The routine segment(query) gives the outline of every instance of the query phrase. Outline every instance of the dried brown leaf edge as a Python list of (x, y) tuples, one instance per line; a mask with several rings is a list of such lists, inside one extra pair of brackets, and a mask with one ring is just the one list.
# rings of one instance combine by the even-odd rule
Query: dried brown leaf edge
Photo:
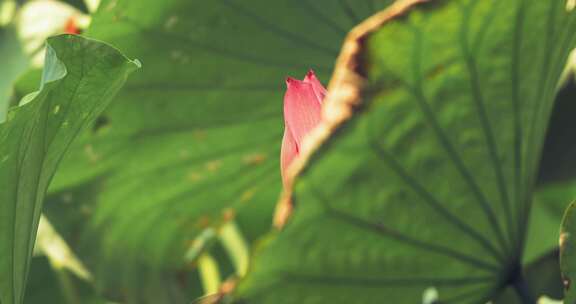
[(277, 204), (273, 226), (280, 230), (288, 221), (292, 213), (294, 201), (292, 197), (293, 189), (293, 182), (305, 168), (312, 155), (318, 150), (321, 145), (327, 141), (334, 132), (349, 120), (362, 102), (362, 91), (366, 83), (365, 75), (361, 68), (362, 52), (367, 37), (390, 21), (405, 14), (413, 7), (421, 3), (430, 2), (430, 0), (398, 0), (387, 8), (370, 17), (352, 29), (345, 39), (332, 76), (324, 104), (321, 123), (305, 138), (300, 155), (294, 161), (288, 169), (287, 177), (287, 184)]

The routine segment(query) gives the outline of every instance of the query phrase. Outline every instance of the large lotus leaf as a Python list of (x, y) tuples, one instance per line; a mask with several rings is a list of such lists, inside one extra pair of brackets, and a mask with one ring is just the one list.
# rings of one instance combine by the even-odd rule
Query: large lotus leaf
[[(89, 220), (86, 239), (96, 248), (81, 253), (92, 267), (102, 264), (112, 269), (106, 281), (123, 280), (123, 273), (137, 274), (142, 263), (165, 267), (182, 267), (184, 251), (206, 226), (218, 226), (225, 215), (237, 213), (242, 233), (253, 239), (269, 229), (275, 201), (280, 192), (279, 152), (283, 129), (282, 104), (285, 76), (302, 76), (312, 67), (322, 80), (327, 80), (345, 34), (357, 22), (389, 4), (389, 0), (338, 0), (306, 1), (229, 0), (207, 1), (173, 0), (128, 0), (123, 1), (103, 1), (86, 34), (115, 44), (142, 59), (145, 68), (125, 86), (111, 108), (99, 118), (65, 161), (52, 189), (59, 196), (65, 196), (70, 187), (97, 179), (100, 184)], [(132, 287), (141, 283), (127, 277)]]
[[(567, 10), (565, 1), (496, 0), (482, 1), (433, 1), (417, 5), (404, 14), (388, 21), (378, 28), (379, 21), (386, 21), (387, 13), (368, 23), (377, 32), (349, 40), (329, 89), (325, 123), (319, 130), (334, 130), (331, 137), (315, 152), (298, 178), (293, 193), (294, 212), (283, 231), (271, 235), (256, 255), (250, 272), (235, 294), (239, 302), (258, 303), (414, 303), (438, 301), (442, 303), (485, 303), (506, 287), (514, 285), (525, 302), (534, 301), (520, 270), (533, 191), (541, 149), (559, 78), (576, 36), (576, 12)], [(347, 122), (338, 125), (339, 119), (350, 110), (354, 112)]]
[(60, 161), (68, 147), (83, 127), (93, 120), (102, 112), (125, 81), (129, 72), (135, 69), (137, 65), (110, 46), (103, 43), (75, 36), (66, 35), (49, 39), (47, 46), (47, 55), (40, 90), (26, 97), (19, 106), (9, 109), (6, 122), (0, 125), (0, 207), (0, 289), (0, 303), (5, 304), (22, 303), (26, 280), (44, 195)]

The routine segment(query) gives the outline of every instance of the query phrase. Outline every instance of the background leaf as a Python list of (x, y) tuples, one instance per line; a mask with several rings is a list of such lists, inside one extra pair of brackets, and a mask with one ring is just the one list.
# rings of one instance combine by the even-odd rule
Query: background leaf
[[(141, 73), (130, 80), (110, 109), (100, 117), (67, 158), (51, 190), (55, 203), (66, 197), (69, 205), (85, 212), (79, 233), (69, 241), (94, 271), (102, 289), (121, 289), (117, 294), (131, 302), (150, 302), (148, 281), (157, 281), (166, 276), (178, 277), (178, 287), (187, 290), (194, 289), (188, 281), (194, 274), (184, 256), (191, 244), (205, 229), (219, 227), (226, 219), (235, 218), (247, 240), (252, 241), (269, 229), (275, 201), (280, 193), (279, 152), (283, 129), (282, 104), (285, 76), (302, 76), (312, 67), (324, 81), (328, 79), (342, 40), (349, 28), (392, 1), (345, 1), (333, 0), (311, 1), (246, 1), (128, 0), (124, 1), (103, 1), (86, 34), (115, 44), (140, 58), (145, 66)], [(74, 189), (97, 187), (90, 197), (95, 203), (87, 205), (86, 197)], [(58, 226), (58, 212), (47, 212), (54, 225)]]
[(40, 90), (26, 97), (19, 106), (9, 110), (7, 121), (0, 126), (0, 184), (7, 186), (0, 188), (0, 271), (0, 300), (2, 304), (22, 303), (24, 290), (37, 227), (45, 192), (62, 156), (74, 138), (87, 123), (95, 118), (108, 104), (113, 96), (123, 84), (129, 72), (135, 69), (137, 65), (108, 45), (76, 36), (65, 35), (49, 39), (44, 72)]
[(72, 274), (64, 269), (55, 270), (45, 257), (33, 257), (31, 261), (31, 269), (26, 294), (25, 303), (30, 304), (40, 303), (45, 304), (79, 303), (86, 304), (113, 304), (115, 303), (98, 297), (91, 285), (84, 281), (80, 280)]
[[(525, 261), (531, 261), (535, 259), (546, 260), (550, 259), (542, 255), (554, 247), (558, 247), (558, 228), (567, 206), (576, 199), (576, 164), (573, 157), (576, 148), (572, 139), (576, 126), (571, 116), (575, 114), (574, 102), (576, 95), (576, 85), (572, 79), (562, 87), (557, 96), (544, 146), (539, 175), (534, 196), (534, 202), (531, 216), (526, 249)], [(545, 269), (535, 272), (534, 280), (544, 281), (540, 275)], [(556, 291), (550, 292), (546, 294), (558, 299), (563, 297)], [(562, 287), (561, 282), (557, 281), (558, 287)], [(555, 284), (551, 282), (550, 287)]]
[(13, 27), (9, 26), (5, 27), (0, 26), (0, 57), (3, 61), (3, 66), (2, 73), (0, 73), (0, 123), (4, 121), (6, 116), (7, 111), (12, 95), (12, 88), (17, 77), (24, 71), (27, 66), (27, 59), (23, 52)]
[(560, 184), (576, 180), (576, 161), (573, 156), (576, 152), (576, 142), (572, 140), (574, 132), (576, 132), (576, 122), (572, 119), (573, 113), (576, 113), (576, 82), (572, 80), (565, 85), (559, 91), (548, 131), (549, 136), (546, 138), (539, 177), (539, 184), (547, 185), (554, 184)]
[[(362, 106), (314, 155), (295, 186), (293, 199), (296, 205), (292, 220), (283, 231), (272, 235), (255, 257), (252, 270), (236, 294), (238, 302), (257, 303), (359, 303), (381, 303), (383, 299), (396, 303), (416, 303), (436, 293), (442, 303), (483, 303), (493, 298), (507, 286), (524, 284), (521, 273), (528, 219), (541, 150), (558, 80), (576, 37), (576, 13), (567, 11), (562, 1), (464, 1), (438, 1), (420, 5), (405, 16), (393, 20), (365, 39), (358, 71), (366, 74), (367, 86), (361, 90)], [(339, 95), (340, 84), (337, 77), (330, 88), (333, 100), (328, 99), (336, 113), (347, 106)], [(341, 89), (350, 96), (350, 86)], [(524, 294), (524, 302), (535, 296)]]

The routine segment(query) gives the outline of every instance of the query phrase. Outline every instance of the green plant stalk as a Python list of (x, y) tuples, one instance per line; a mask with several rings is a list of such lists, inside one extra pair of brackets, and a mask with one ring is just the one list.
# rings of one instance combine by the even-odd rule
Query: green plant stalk
[(221, 227), (220, 232), (220, 239), (223, 245), (231, 259), (236, 269), (237, 274), (242, 277), (247, 273), (249, 262), (249, 250), (246, 242), (243, 236), (239, 230), (237, 225), (232, 219), (225, 224)]
[(73, 282), (70, 277), (65, 268), (59, 267), (61, 268), (54, 268), (55, 272), (57, 275), (61, 290), (65, 300), (69, 304), (80, 304), (80, 298), (77, 292)]
[(217, 293), (221, 284), (221, 279), (220, 274), (219, 267), (215, 259), (211, 255), (207, 253), (203, 253), (198, 259), (198, 269), (201, 281), (203, 285), (204, 291), (206, 295)]

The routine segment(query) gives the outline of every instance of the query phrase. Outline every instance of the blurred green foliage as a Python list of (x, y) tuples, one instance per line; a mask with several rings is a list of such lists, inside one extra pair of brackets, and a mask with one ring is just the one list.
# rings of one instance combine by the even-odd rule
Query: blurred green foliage
[[(70, 189), (92, 185), (98, 189), (89, 195), (93, 206), (83, 221), (78, 252), (93, 269), (100, 289), (123, 294), (128, 303), (157, 303), (162, 301), (148, 297), (150, 286), (168, 273), (177, 278), (191, 261), (183, 258), (206, 229), (219, 229), (226, 221), (234, 219), (244, 237), (252, 244), (269, 230), (275, 203), (281, 189), (278, 160), (283, 129), (281, 104), (285, 76), (302, 76), (312, 67), (326, 83), (346, 31), (361, 19), (386, 6), (390, 1), (366, 1), (351, 10), (336, 1), (308, 2), (285, 1), (221, 1), (207, 2), (176, 0), (166, 1), (138, 1), (103, 1), (85, 35), (110, 42), (143, 62), (144, 68), (127, 83), (112, 105), (74, 145), (59, 171), (51, 190), (54, 197), (71, 197), (71, 205), (83, 208), (85, 195), (71, 193)], [(201, 292), (200, 286), (176, 285), (179, 289)], [(48, 215), (57, 226), (59, 214), (49, 212)], [(224, 279), (236, 271), (222, 267)], [(225, 255), (221, 263), (230, 263)], [(163, 302), (175, 302), (170, 297)]]
[(2, 72), (0, 75), (0, 123), (4, 121), (6, 117), (8, 107), (11, 103), (13, 91), (13, 84), (18, 76), (27, 68), (27, 59), (20, 46), (15, 30), (12, 26), (0, 26), (0, 58), (8, 64), (3, 64)]
[[(361, 67), (369, 84), (363, 90), (362, 106), (317, 152), (295, 187), (295, 212), (282, 232), (270, 228), (281, 186), (278, 160), (283, 129), (282, 104), (285, 76), (301, 77), (312, 68), (327, 85), (346, 33), (355, 25), (391, 4), (393, 0), (220, 0), (216, 1), (164, 0), (103, 0), (83, 35), (110, 43), (132, 58), (141, 60), (144, 67), (121, 88), (127, 66), (106, 61), (108, 57), (132, 65), (109, 46), (81, 38), (56, 38), (59, 49), (50, 53), (44, 71), (27, 68), (12, 27), (0, 29), (0, 55), (7, 64), (0, 76), (0, 118), (10, 99), (16, 123), (0, 125), (0, 182), (9, 186), (22, 179), (21, 194), (36, 186), (39, 195), (6, 198), (13, 193), (0, 187), (0, 304), (21, 303), (28, 263), (32, 263), (25, 303), (187, 303), (206, 294), (205, 283), (237, 279), (244, 272), (245, 254), (253, 255), (246, 279), (224, 300), (245, 303), (437, 303), (481, 303), (493, 298), (496, 303), (522, 303), (543, 295), (562, 297), (557, 248), (560, 219), (568, 202), (576, 197), (573, 124), (575, 85), (570, 82), (556, 97), (557, 83), (576, 31), (574, 11), (568, 13), (565, 1), (495, 0), (478, 1), (466, 0), (430, 1), (381, 27), (363, 43)], [(64, 271), (52, 268), (44, 257), (29, 258), (43, 195), (53, 174), (43, 212), (91, 272), (94, 281), (87, 283)], [(14, 104), (36, 89), (44, 76), (59, 70), (58, 61), (65, 63), (67, 75), (51, 99), (68, 102), (57, 110), (39, 94), (24, 108)], [(38, 148), (54, 137), (58, 144), (26, 154), (13, 148), (27, 131)], [(20, 179), (3, 164), (2, 155), (26, 157), (26, 169)], [(198, 257), (214, 257), (217, 267), (202, 279)], [(98, 107), (94, 115), (83, 117), (80, 113), (92, 103)], [(63, 1), (87, 13), (85, 1)], [(564, 271), (572, 266), (569, 251), (564, 251)], [(61, 132), (51, 127), (65, 122), (73, 126)], [(523, 286), (530, 291), (519, 297), (513, 286)], [(5, 271), (13, 259), (18, 271)], [(56, 174), (55, 167), (66, 149), (66, 154)], [(16, 239), (10, 232), (13, 223), (19, 232)], [(67, 114), (54, 119), (49, 111)], [(564, 229), (570, 230), (570, 217), (566, 217)], [(119, 93), (104, 111), (116, 89)], [(25, 174), (39, 173), (39, 180)], [(18, 212), (11, 218), (7, 208)]]

